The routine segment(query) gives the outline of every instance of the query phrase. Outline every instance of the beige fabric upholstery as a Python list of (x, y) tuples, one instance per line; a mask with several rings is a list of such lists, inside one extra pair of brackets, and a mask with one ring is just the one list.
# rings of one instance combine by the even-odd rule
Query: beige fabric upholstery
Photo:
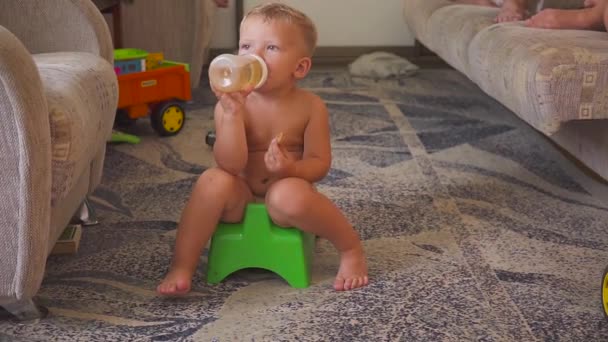
[[(539, 131), (550, 137), (603, 177), (608, 179), (608, 142), (595, 126), (605, 126), (608, 118), (608, 103), (605, 99), (605, 90), (608, 85), (608, 40), (605, 32), (566, 30), (548, 30), (527, 28), (520, 22), (497, 24), (492, 21), (499, 9), (453, 4), (446, 0), (404, 0), (404, 14), (406, 21), (418, 40), (455, 68), (465, 74), (485, 91)], [(579, 8), (583, 6), (583, 0), (546, 0), (539, 4), (541, 8)], [(592, 119), (595, 125), (578, 123)]]
[(585, 165), (605, 179), (608, 179), (608, 159), (607, 155), (608, 147), (608, 120), (577, 120), (565, 123), (557, 133), (550, 138), (554, 141), (586, 164)]
[(31, 298), (38, 290), (44, 274), (46, 259), (52, 246), (87, 194), (93, 190), (99, 182), (105, 149), (105, 141), (110, 134), (117, 101), (117, 86), (112, 64), (112, 46), (109, 31), (102, 16), (89, 0), (3, 0), (0, 15), (0, 188), (0, 284), (0, 305), (14, 300)]
[(602, 62), (608, 60), (608, 40), (605, 33), (595, 32), (532, 29), (513, 24), (511, 25), (497, 25), (477, 35), (469, 47), (471, 72), (469, 76), (488, 94), (498, 99), (510, 109), (546, 135), (551, 135), (557, 132), (563, 122), (579, 119), (583, 120), (608, 118), (608, 104), (603, 100), (608, 80), (601, 75), (608, 75), (608, 65)]
[(407, 1), (404, 1), (404, 14), (408, 25), (411, 31), (414, 32), (418, 40), (423, 43), (430, 42), (431, 37), (433, 34), (434, 27), (429, 27), (428, 20), (434, 12), (440, 8), (447, 6), (454, 6), (453, 2), (446, 0), (435, 0), (431, 1), (423, 0), (415, 0)]
[(150, 52), (162, 52), (167, 59), (190, 64), (191, 86), (198, 87), (203, 66), (207, 59), (213, 24), (213, 17), (215, 10), (215, 5), (212, 0), (182, 0), (178, 1), (156, 0), (146, 0), (122, 4), (122, 21), (123, 43), (124, 47), (145, 49)]
[[(446, 6), (438, 9), (428, 18), (427, 25), (427, 31), (429, 34), (430, 45), (436, 47), (435, 52), (444, 59), (449, 59), (453, 67), (464, 73), (468, 73), (469, 69), (469, 45), (475, 36), (481, 31), (494, 24), (494, 20), (499, 10), (495, 8), (476, 6), (458, 5), (456, 6)], [(456, 36), (453, 30), (459, 30)], [(476, 15), (471, 15), (472, 10)]]
[(49, 108), (52, 148), (52, 202), (63, 199), (73, 186), (75, 181), (85, 168), (90, 166), (92, 151), (97, 152), (110, 136), (112, 123), (104, 114), (114, 110), (115, 84), (115, 75), (107, 73), (107, 62), (88, 53), (63, 52), (59, 53), (40, 54), (33, 56), (41, 75)]
[(109, 31), (105, 20), (99, 21), (100, 13), (91, 1), (79, 0), (54, 0), (50, 1), (38, 0), (1, 0), (0, 24), (17, 36), (32, 54), (45, 52), (74, 51), (88, 52), (101, 56), (108, 61), (113, 61), (113, 48), (112, 41), (107, 39)]
[(50, 212), (51, 162), (48, 110), (44, 97), (42, 85), (33, 60), (21, 42), (7, 30), (0, 26), (0, 188), (0, 232), (2, 236), (0, 240), (0, 304), (3, 297), (28, 297), (35, 293), (42, 279), (47, 250), (46, 244), (49, 234)]

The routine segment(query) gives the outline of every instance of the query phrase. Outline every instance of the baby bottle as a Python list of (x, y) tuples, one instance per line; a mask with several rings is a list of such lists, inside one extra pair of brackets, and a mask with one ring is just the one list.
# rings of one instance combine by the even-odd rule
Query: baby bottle
[(262, 58), (254, 54), (240, 55), (223, 54), (216, 57), (211, 63), (209, 67), (209, 79), (214, 88), (223, 92), (234, 92), (242, 90), (248, 87), (252, 87), (256, 89), (260, 87), (265, 83), (268, 73), (267, 66)]

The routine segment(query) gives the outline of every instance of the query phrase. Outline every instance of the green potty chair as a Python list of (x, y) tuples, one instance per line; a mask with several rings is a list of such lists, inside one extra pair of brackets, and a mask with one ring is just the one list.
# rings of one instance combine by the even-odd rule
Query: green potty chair
[(239, 223), (220, 223), (217, 228), (212, 238), (208, 256), (207, 279), (208, 284), (217, 284), (233, 272), (247, 268), (261, 268), (274, 272), (287, 281), (289, 285), (295, 288), (305, 288), (310, 285), (311, 273), (311, 263), (315, 239), (313, 234), (307, 233), (295, 228), (283, 228), (274, 224), (271, 220), (264, 204), (251, 203), (247, 205), (243, 221)]

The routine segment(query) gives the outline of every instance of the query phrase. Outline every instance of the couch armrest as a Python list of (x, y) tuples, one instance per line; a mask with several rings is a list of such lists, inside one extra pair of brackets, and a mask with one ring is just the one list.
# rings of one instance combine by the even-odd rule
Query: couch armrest
[(77, 51), (94, 53), (113, 63), (113, 48), (110, 31), (103, 16), (90, 0), (55, 0), (51, 1), (45, 0), (2, 0), (2, 10), (0, 10), (0, 24), (16, 35), (32, 54), (48, 52)]
[(51, 166), (50, 130), (47, 104), (38, 70), (31, 56), (23, 44), (10, 32), (0, 25), (0, 190), (0, 266), (0, 303), (14, 299), (31, 298), (40, 287), (46, 262), (50, 227)]

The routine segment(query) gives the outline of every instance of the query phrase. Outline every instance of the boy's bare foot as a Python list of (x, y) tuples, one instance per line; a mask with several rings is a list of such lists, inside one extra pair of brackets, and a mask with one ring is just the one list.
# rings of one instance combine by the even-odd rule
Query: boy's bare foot
[(594, 30), (600, 31), (605, 30), (603, 19), (604, 12), (603, 7), (598, 6), (577, 10), (545, 9), (524, 22), (526, 26), (535, 28), (558, 29)]
[(186, 295), (190, 291), (192, 274), (191, 272), (185, 270), (175, 269), (172, 268), (162, 281), (157, 287), (157, 293), (161, 295), (172, 296)]
[(350, 290), (368, 285), (368, 281), (367, 268), (364, 254), (362, 248), (359, 247), (348, 251), (342, 252), (339, 270), (334, 283), (334, 288), (339, 291)]
[(453, 3), (459, 4), (474, 5), (490, 7), (498, 7), (493, 1), (489, 0), (452, 0)]
[(509, 22), (523, 20), (526, 14), (526, 7), (524, 2), (518, 1), (513, 1), (505, 0), (505, 1), (501, 8), (499, 13), (495, 19), (496, 22), (500, 23), (505, 22)]

